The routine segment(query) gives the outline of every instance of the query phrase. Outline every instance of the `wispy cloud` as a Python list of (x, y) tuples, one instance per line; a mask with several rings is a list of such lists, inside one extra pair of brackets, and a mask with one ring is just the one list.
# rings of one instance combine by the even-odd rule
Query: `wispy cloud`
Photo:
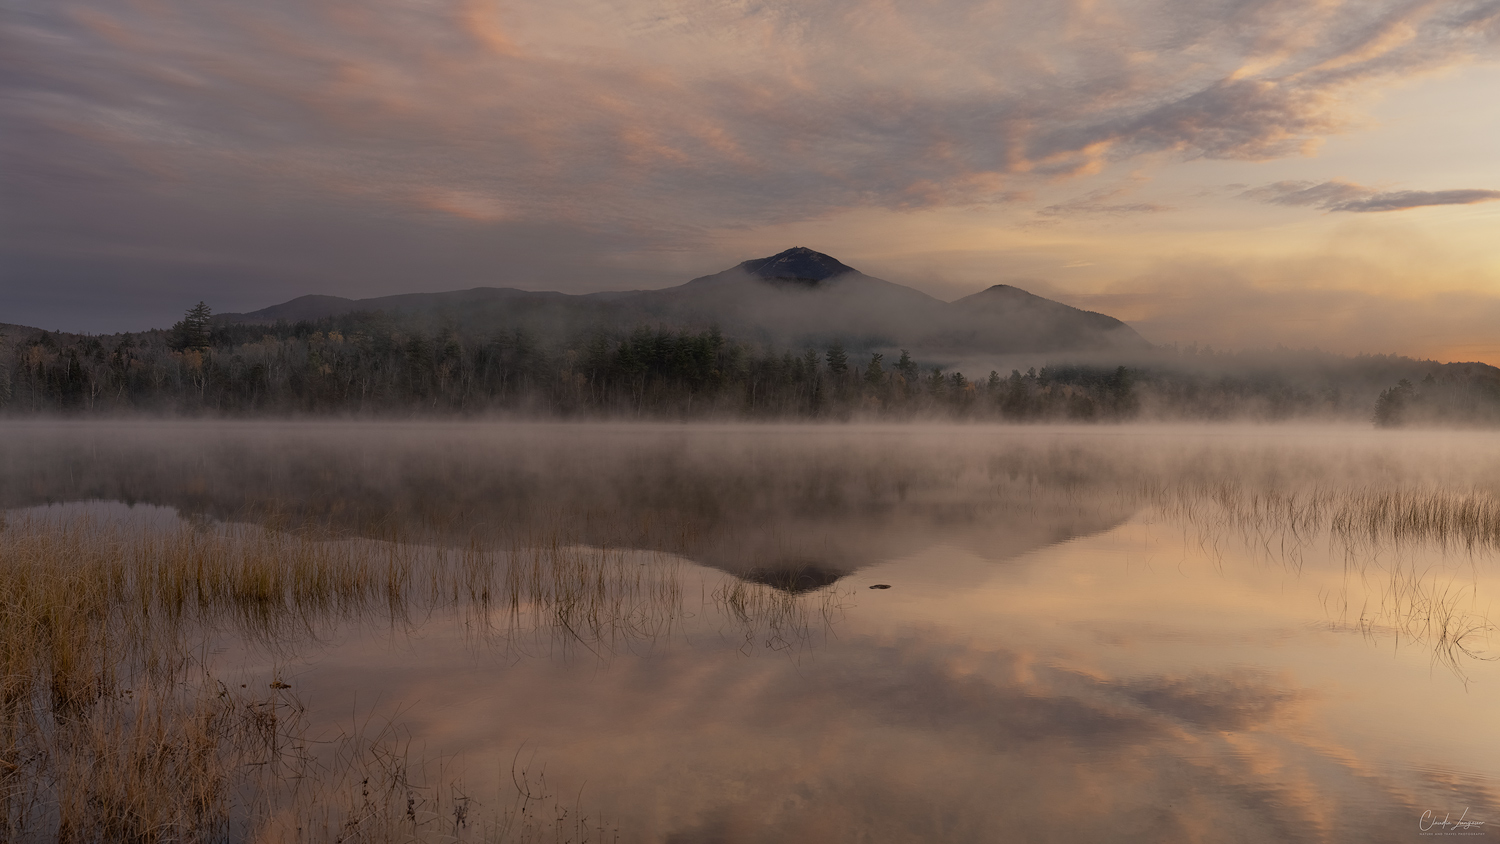
[[(1043, 187), (1142, 156), (1261, 160), (1304, 153), (1358, 117), (1348, 106), (1365, 87), (1490, 54), (1500, 40), (1500, 2), (1469, 0), (1204, 0), (1107, 0), (1037, 4), (1028, 0), (770, 0), (754, 3), (440, 0), (417, 4), (395, 0), (156, 0), (150, 3), (57, 0), (13, 7), (0, 20), (0, 231), (0, 256), (14, 278), (94, 277), (97, 267), (67, 262), (115, 244), (157, 254), (213, 251), (254, 276), (401, 280), (435, 275), (469, 283), (491, 281), (497, 244), (512, 250), (503, 265), (562, 268), (555, 244), (571, 240), (580, 254), (703, 243), (714, 230), (816, 219), (852, 209), (921, 209), (1011, 204)], [(1157, 205), (1085, 198), (1048, 207), (1042, 217), (1140, 214)], [(1353, 196), (1348, 211), (1424, 201), (1422, 195)], [(158, 278), (161, 266), (117, 264), (112, 277)], [(1471, 201), (1445, 192), (1425, 201)]]
[(1430, 191), (1407, 190), (1399, 191), (1384, 191), (1342, 181), (1311, 182), (1303, 181), (1282, 181), (1243, 192), (1240, 196), (1258, 201), (1281, 205), (1313, 207), (1336, 212), (1385, 212), (1432, 206), (1465, 205), (1500, 200), (1500, 190), (1478, 189), (1457, 189)]
[(1036, 214), (1043, 217), (1056, 218), (1091, 216), (1102, 216), (1121, 217), (1162, 212), (1172, 210), (1171, 206), (1149, 202), (1125, 202), (1119, 200), (1147, 181), (1144, 177), (1134, 176), (1120, 184), (1094, 191), (1084, 195), (1039, 209)]
[[(620, 216), (745, 222), (866, 205), (902, 208), (1003, 200), (1025, 182), (1093, 172), (1107, 162), (1160, 151), (1203, 157), (1257, 159), (1299, 154), (1348, 123), (1341, 101), (1351, 84), (1458, 61), (1493, 44), (1497, 6), (1487, 18), (1471, 2), (1337, 2), (1306, 10), (1273, 0), (1196, 3), (1191, 11), (1166, 1), (1097, 4), (1091, 15), (1011, 0), (978, 3), (893, 3), (874, 8), (854, 0), (713, 5), (689, 9), (665, 0), (622, 5), (582, 0), (550, 4), (441, 3), (419, 7), (387, 0), (313, 0), (296, 3), (167, 2), (126, 7), (95, 0), (64, 0), (9, 19), (1, 77), (6, 123), (34, 130), (24, 155), (62, 167), (46, 135), (171, 169), (186, 179), (198, 168), (247, 179), (297, 180), (305, 190), (348, 191), (394, 206), (436, 193), (478, 193), (537, 216), (596, 219)], [(1100, 205), (1089, 214), (1146, 210)]]

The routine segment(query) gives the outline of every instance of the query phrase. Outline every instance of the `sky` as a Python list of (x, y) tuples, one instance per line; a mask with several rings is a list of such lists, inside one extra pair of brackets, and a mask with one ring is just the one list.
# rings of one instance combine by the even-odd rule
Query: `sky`
[(1247, 348), (1285, 346), (1500, 362), (1500, 0), (766, 0), (257, 0), (0, 0), (0, 322), (103, 333), (168, 325), (200, 299), (219, 312), (252, 310), (311, 293), (358, 297), (494, 286), (573, 292), (666, 287), (797, 245), (819, 249), (866, 273), (952, 300), (1000, 282), (1125, 319), (1152, 342)]

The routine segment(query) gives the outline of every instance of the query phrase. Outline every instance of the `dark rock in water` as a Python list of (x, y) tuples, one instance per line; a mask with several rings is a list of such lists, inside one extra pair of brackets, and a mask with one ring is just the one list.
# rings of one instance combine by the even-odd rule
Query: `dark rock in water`
[(793, 594), (811, 591), (828, 586), (845, 576), (848, 572), (810, 566), (789, 567), (757, 568), (739, 576), (744, 580), (763, 584)]
[(888, 589), (892, 587), (888, 584), (875, 584), (868, 587), (871, 589)]
[(794, 281), (812, 284), (840, 275), (857, 271), (828, 255), (803, 247), (794, 247), (770, 257), (742, 262), (738, 267), (746, 272), (766, 279)]

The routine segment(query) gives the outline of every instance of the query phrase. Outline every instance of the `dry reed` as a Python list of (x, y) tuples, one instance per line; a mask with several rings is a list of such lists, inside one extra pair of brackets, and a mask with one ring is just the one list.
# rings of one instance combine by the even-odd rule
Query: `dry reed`
[[(1480, 559), (1500, 551), (1500, 500), (1486, 490), (1453, 490), (1432, 486), (1394, 488), (1309, 486), (1301, 489), (1269, 488), (1229, 481), (1212, 484), (1145, 487), (1140, 495), (1162, 515), (1189, 525), (1198, 532), (1198, 545), (1213, 558), (1222, 559), (1222, 543), (1231, 536), (1266, 557), (1301, 568), (1306, 551), (1322, 541), (1344, 562), (1346, 579), (1368, 596), (1355, 608), (1348, 604), (1348, 585), (1336, 606), (1324, 605), (1341, 620), (1371, 639), (1386, 636), (1430, 648), (1433, 660), (1467, 682), (1463, 664), (1470, 660), (1492, 661), (1500, 658), (1486, 649), (1500, 628), (1480, 605), (1472, 569)], [(1425, 548), (1437, 551), (1440, 557), (1458, 554), (1460, 567), (1419, 564)]]
[[(669, 631), (682, 609), (676, 570), (633, 555), (549, 541), (496, 552), (476, 547), (460, 550), (299, 534), (247, 527), (151, 529), (79, 520), (13, 519), (0, 526), (0, 835), (6, 840), (165, 842), (251, 840), (274, 831), (277, 839), (304, 841), (401, 841), (462, 833), (463, 840), (528, 840), (544, 834), (562, 841), (563, 826), (537, 826), (533, 797), (482, 822), (472, 802), (416, 787), (392, 727), (367, 740), (358, 729), (317, 746), (303, 732), (303, 710), (278, 679), (262, 694), (232, 688), (209, 674), (208, 644), (227, 633), (274, 648), (317, 635), (335, 623), (374, 620), (398, 626), (438, 606), (454, 606), (492, 635), (559, 634), (594, 651)], [(439, 816), (459, 824), (446, 830)]]
[[(711, 592), (709, 597), (728, 624), (727, 633), (743, 641), (740, 650), (747, 652), (762, 647), (775, 651), (791, 652), (814, 644), (818, 637), (830, 634), (851, 593), (840, 590), (835, 586), (819, 589), (807, 595), (764, 584), (735, 579), (726, 581)], [(817, 600), (816, 607), (810, 607), (808, 597)]]
[(1183, 517), (1191, 522), (1253, 534), (1285, 536), (1295, 539), (1330, 531), (1335, 539), (1350, 546), (1424, 542), (1446, 549), (1459, 549), (1470, 552), (1500, 550), (1500, 496), (1483, 489), (1457, 490), (1428, 485), (1390, 488), (1309, 485), (1302, 487), (1270, 487), (1230, 481), (1211, 483), (1142, 485), (1133, 496), (1151, 504), (1166, 515)]

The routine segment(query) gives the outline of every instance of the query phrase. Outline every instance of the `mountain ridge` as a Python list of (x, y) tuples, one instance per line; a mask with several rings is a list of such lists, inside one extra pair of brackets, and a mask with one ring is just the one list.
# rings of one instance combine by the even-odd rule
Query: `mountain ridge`
[(794, 247), (772, 256), (744, 261), (734, 267), (666, 288), (573, 294), (502, 287), (481, 287), (433, 293), (412, 293), (362, 299), (316, 295), (303, 296), (253, 312), (217, 315), (218, 323), (265, 323), (320, 319), (354, 312), (377, 311), (434, 318), (472, 327), (522, 325), (545, 334), (563, 334), (647, 324), (697, 331), (713, 326), (745, 339), (797, 348), (839, 341), (859, 350), (908, 348), (930, 354), (953, 356), (1034, 352), (1111, 352), (1148, 350), (1152, 345), (1122, 321), (1110, 316), (1082, 310), (1002, 283), (948, 303), (915, 289), (868, 275), (830, 256), (805, 247)]
[(746, 260), (737, 267), (743, 271), (766, 279), (792, 281), (814, 284), (841, 275), (858, 271), (829, 256), (799, 245), (767, 258)]

